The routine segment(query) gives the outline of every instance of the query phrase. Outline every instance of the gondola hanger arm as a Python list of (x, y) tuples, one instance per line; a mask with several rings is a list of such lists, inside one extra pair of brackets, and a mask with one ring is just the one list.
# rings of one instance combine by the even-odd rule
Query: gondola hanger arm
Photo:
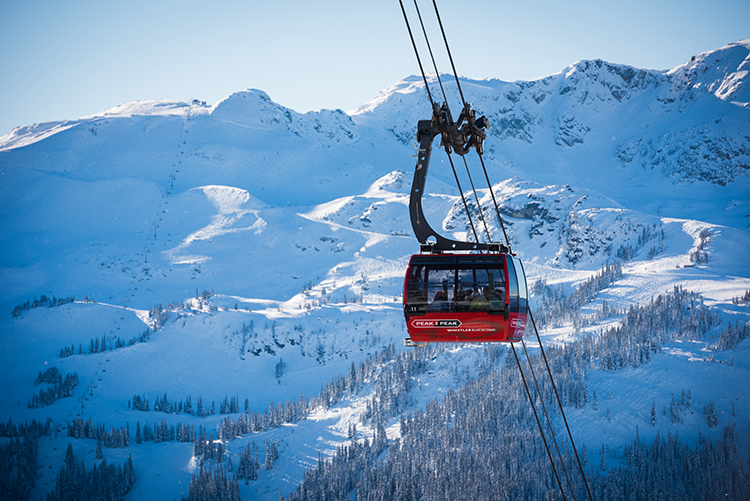
[(447, 107), (435, 104), (432, 120), (419, 120), (417, 130), (418, 154), (410, 196), (410, 217), (414, 234), (421, 245), (423, 251), (437, 252), (456, 251), (474, 251), (507, 252), (507, 247), (498, 243), (484, 243), (457, 241), (442, 236), (430, 226), (424, 215), (422, 204), (425, 183), (431, 157), (433, 140), (438, 135), (442, 136), (440, 144), (450, 156), (451, 151), (463, 156), (473, 148), (481, 152), (486, 134), (485, 129), (490, 126), (485, 116), (475, 119), (475, 111), (468, 106), (461, 111), (458, 122), (453, 122)]

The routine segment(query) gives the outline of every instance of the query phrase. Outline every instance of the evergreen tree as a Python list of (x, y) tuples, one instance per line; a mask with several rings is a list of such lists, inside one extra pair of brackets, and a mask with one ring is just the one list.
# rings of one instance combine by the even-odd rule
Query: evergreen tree
[(267, 470), (272, 470), (274, 463), (275, 459), (276, 459), (272, 450), (272, 441), (267, 439), (266, 444), (266, 457), (264, 467)]
[(707, 423), (710, 429), (718, 426), (718, 415), (714, 404), (712, 400), (709, 400), (706, 408), (705, 413), (707, 417)]
[(106, 458), (102, 460), (101, 464), (93, 466), (92, 470), (87, 470), (83, 462), (77, 463), (71, 445), (69, 444), (63, 464), (58, 474), (54, 489), (47, 496), (47, 501), (97, 501), (103, 499), (121, 501), (129, 491), (135, 482), (135, 475), (131, 456), (126, 460), (123, 467), (107, 464)]

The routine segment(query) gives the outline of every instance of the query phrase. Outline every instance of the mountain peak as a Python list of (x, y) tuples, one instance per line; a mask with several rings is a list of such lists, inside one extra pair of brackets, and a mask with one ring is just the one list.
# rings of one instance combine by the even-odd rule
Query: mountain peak
[(680, 83), (690, 88), (703, 89), (715, 95), (720, 99), (750, 109), (750, 87), (747, 81), (748, 73), (750, 69), (750, 39), (745, 39), (737, 42), (730, 43), (718, 49), (702, 53), (692, 57), (690, 61), (671, 70), (667, 74)]
[(213, 105), (210, 112), (213, 118), (241, 124), (255, 123), (260, 122), (268, 125), (282, 123), (288, 124), (292, 122), (294, 112), (274, 102), (266, 92), (258, 89), (247, 89), (233, 94)]

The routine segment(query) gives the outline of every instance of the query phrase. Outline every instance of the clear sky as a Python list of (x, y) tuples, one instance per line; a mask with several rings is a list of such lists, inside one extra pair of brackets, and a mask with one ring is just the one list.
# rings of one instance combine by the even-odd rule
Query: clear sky
[[(99, 0), (0, 0), (0, 136), (20, 125), (83, 117), (128, 101), (158, 99), (187, 101), (195, 98), (212, 103), (245, 88), (263, 89), (278, 103), (300, 112), (339, 107), (347, 112), (370, 100), (378, 91), (419, 70), (397, 0), (272, 0), (213, 0), (209, 2), (162, 0), (103, 1)], [(459, 75), (470, 77), (527, 80), (556, 73), (580, 59), (600, 59), (647, 69), (670, 69), (687, 61), (691, 56), (750, 36), (750, 1), (640, 0), (623, 1), (591, 0), (564, 2), (549, 0), (501, 1), (481, 0), (467, 1), (440, 0), (438, 4)], [(419, 0), (435, 52), (443, 52), (431, 2)], [(415, 29), (417, 21), (412, 0), (404, 0)], [(444, 58), (437, 59), (440, 72), (451, 71)]]

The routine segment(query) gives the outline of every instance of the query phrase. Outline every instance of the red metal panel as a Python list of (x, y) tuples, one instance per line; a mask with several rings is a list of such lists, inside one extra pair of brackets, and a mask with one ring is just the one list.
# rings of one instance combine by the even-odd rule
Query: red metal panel
[(417, 343), (428, 342), (512, 342), (521, 340), (527, 319), (525, 314), (511, 313), (506, 321), (503, 315), (492, 315), (480, 312), (429, 312), (424, 315), (412, 316), (407, 323), (407, 330), (412, 341)]
[[(526, 308), (519, 312), (517, 279), (512, 267), (508, 266), (509, 255), (485, 255), (473, 262), (451, 263), (451, 259), (459, 257), (453, 254), (440, 254), (436, 255), (412, 255), (404, 283), (404, 308), (408, 333), (413, 343), (438, 342), (515, 342), (522, 339), (527, 321)], [(428, 306), (427, 287), (427, 275), (414, 282), (417, 286), (410, 290), (409, 280), (413, 271), (419, 271), (424, 266), (434, 270), (447, 269), (474, 270), (487, 269), (486, 265), (497, 262), (498, 268), (502, 267), (504, 295), (503, 299), (506, 306), (513, 304), (506, 319), (505, 314), (492, 314), (488, 311), (486, 302), (482, 309), (468, 310), (453, 301), (457, 299), (450, 296), (451, 311), (443, 311), (441, 306), (435, 307), (436, 301)], [(449, 284), (452, 289), (459, 282)], [(415, 258), (419, 258), (419, 264), (415, 264)]]

